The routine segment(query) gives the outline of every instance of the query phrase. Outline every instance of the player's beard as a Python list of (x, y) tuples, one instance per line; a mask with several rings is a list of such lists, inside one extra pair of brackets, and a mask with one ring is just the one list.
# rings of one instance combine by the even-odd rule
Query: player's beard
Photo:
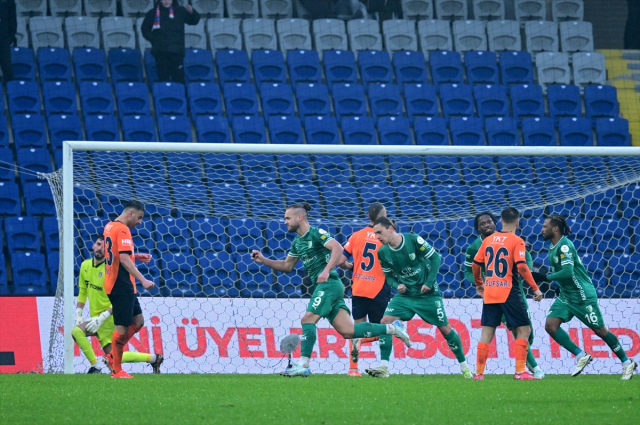
[(299, 224), (291, 224), (287, 226), (287, 228), (289, 233), (296, 233), (299, 228)]
[(104, 256), (104, 252), (103, 252), (99, 254), (94, 252), (94, 257), (96, 261), (98, 263), (103, 261), (105, 257)]
[(543, 232), (542, 236), (544, 241), (547, 241), (552, 239), (553, 237), (552, 233), (551, 235), (547, 233), (545, 233)]

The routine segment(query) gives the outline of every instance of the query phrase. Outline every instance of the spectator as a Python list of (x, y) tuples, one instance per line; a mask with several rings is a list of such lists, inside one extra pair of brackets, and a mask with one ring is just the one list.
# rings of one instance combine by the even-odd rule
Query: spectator
[(11, 45), (17, 45), (17, 40), (16, 36), (17, 30), (17, 21), (15, 0), (0, 0), (0, 68), (1, 68), (5, 83), (9, 81), (13, 80), (14, 76), (12, 67), (11, 56)]
[(158, 75), (158, 80), (162, 82), (168, 81), (180, 83), (184, 83), (185, 32), (184, 25), (196, 25), (200, 19), (198, 12), (189, 4), (185, 6), (180, 6), (177, 0), (158, 0), (154, 9), (149, 10), (146, 14), (141, 28), (143, 36), (152, 44), (151, 54), (155, 58)]

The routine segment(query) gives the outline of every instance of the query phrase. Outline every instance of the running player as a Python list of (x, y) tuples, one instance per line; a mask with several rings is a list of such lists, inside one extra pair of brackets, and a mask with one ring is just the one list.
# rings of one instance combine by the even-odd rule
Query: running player
[(309, 362), (316, 339), (316, 325), (321, 318), (326, 318), (341, 336), (347, 339), (379, 336), (386, 334), (396, 335), (409, 347), (410, 343), (408, 334), (403, 330), (400, 322), (384, 325), (365, 322), (354, 324), (349, 316), (349, 310), (344, 301), (344, 287), (335, 269), (342, 256), (343, 247), (326, 231), (309, 225), (308, 216), (311, 206), (307, 203), (295, 203), (285, 210), (284, 222), (288, 231), (298, 233), (285, 260), (273, 260), (265, 258), (259, 250), (252, 250), (252, 259), (275, 270), (287, 273), (291, 272), (297, 262), (301, 259), (310, 278), (315, 287), (306, 312), (302, 318), (301, 359), (290, 368), (286, 369), (282, 376), (310, 376)]
[(134, 248), (130, 228), (134, 228), (141, 223), (144, 215), (144, 206), (141, 202), (132, 200), (125, 204), (123, 211), (119, 217), (105, 226), (104, 237), (106, 246), (105, 289), (112, 306), (115, 328), (112, 339), (113, 346), (111, 353), (107, 355), (109, 367), (112, 371), (111, 378), (134, 378), (123, 370), (121, 366), (124, 347), (133, 335), (141, 329), (144, 323), (141, 307), (138, 301), (135, 280), (139, 281), (146, 290), (154, 287), (154, 283), (146, 278), (140, 273), (135, 265), (136, 260), (148, 263), (151, 259), (151, 254), (134, 254)]
[[(79, 292), (76, 312), (75, 327), (72, 332), (72, 336), (91, 365), (88, 374), (97, 374), (102, 372), (91, 344), (87, 337), (96, 336), (105, 354), (109, 354), (111, 350), (112, 335), (115, 327), (112, 312), (111, 304), (107, 295), (104, 290), (105, 272), (104, 237), (100, 235), (95, 238), (92, 248), (94, 258), (85, 260), (81, 265), (78, 283), (79, 287)], [(151, 364), (154, 373), (160, 373), (160, 367), (164, 357), (160, 354), (154, 354), (130, 352), (123, 352), (122, 363), (145, 362)], [(88, 297), (91, 319), (85, 322), (81, 316)], [(104, 359), (108, 366), (108, 360)]]
[[(526, 359), (529, 346), (528, 341), (531, 331), (530, 321), (526, 305), (517, 282), (520, 274), (534, 291), (534, 301), (542, 300), (542, 294), (534, 280), (526, 260), (526, 248), (523, 240), (515, 234), (519, 224), (519, 211), (510, 206), (501, 212), (502, 229), (485, 238), (474, 259), (472, 269), (478, 292), (482, 296), (484, 301), (481, 321), (482, 329), (481, 339), (478, 345), (476, 380), (483, 380), (490, 344), (494, 337), (496, 328), (505, 316), (507, 327), (516, 333), (515, 347), (516, 367), (515, 380), (532, 380), (537, 379), (525, 370)], [(484, 266), (486, 278), (482, 279), (482, 266)]]
[[(495, 232), (497, 221), (494, 215), (489, 212), (482, 212), (477, 214), (474, 220), (474, 228), (481, 235), (466, 249), (465, 258), (465, 269), (464, 273), (466, 280), (472, 283), (475, 282), (472, 269), (473, 261), (484, 239)], [(527, 355), (527, 366), (533, 373), (535, 378), (542, 379), (546, 376), (539, 366), (532, 352), (531, 345), (533, 344), (534, 332), (532, 328), (528, 341), (529, 343), (529, 349)], [(520, 291), (524, 300), (528, 311), (528, 305), (524, 291), (522, 277), (519, 277), (519, 283)], [(526, 263), (532, 271), (533, 262), (530, 254), (527, 250), (526, 255)], [(485, 279), (484, 269), (482, 266), (482, 278)], [(512, 329), (513, 338), (516, 338), (516, 332)], [(506, 319), (503, 315), (502, 322), (506, 324)]]
[[(385, 207), (380, 203), (374, 203), (369, 206), (368, 213), (370, 225), (354, 233), (345, 244), (340, 266), (353, 271), (352, 276), (352, 314), (355, 324), (367, 321), (371, 323), (380, 323), (391, 296), (391, 289), (385, 282), (385, 278), (377, 257), (377, 251), (382, 245), (373, 232), (373, 224), (378, 218), (387, 216)], [(361, 376), (358, 367), (360, 344), (380, 340), (381, 354), (384, 345), (393, 343), (391, 335), (378, 337), (360, 339), (356, 338), (349, 340), (350, 346), (350, 368), (348, 372), (348, 376)], [(353, 261), (347, 262), (351, 256)]]
[[(443, 336), (459, 363), (464, 378), (472, 378), (473, 376), (468, 367), (459, 335), (449, 324), (440, 291), (436, 279), (441, 261), (440, 255), (420, 236), (410, 233), (397, 233), (392, 222), (384, 216), (374, 221), (374, 231), (378, 239), (383, 245), (378, 251), (378, 257), (387, 283), (398, 291), (389, 304), (381, 321), (384, 324), (410, 320), (416, 315), (426, 322), (437, 327)], [(370, 376), (385, 378), (389, 377), (388, 363), (392, 347), (390, 343), (381, 344), (382, 364), (376, 368), (365, 370)]]
[(545, 330), (557, 343), (576, 356), (577, 365), (571, 376), (578, 376), (593, 359), (591, 355), (587, 354), (574, 343), (567, 332), (559, 325), (570, 322), (574, 316), (591, 329), (598, 337), (602, 338), (617, 357), (621, 360), (623, 368), (622, 380), (630, 380), (637, 365), (635, 361), (628, 358), (617, 337), (607, 329), (598, 304), (596, 291), (573, 244), (567, 237), (571, 232), (568, 224), (565, 218), (559, 215), (553, 215), (545, 219), (542, 230), (543, 239), (551, 242), (548, 254), (549, 262), (553, 272), (545, 276), (534, 276), (541, 281), (556, 281), (560, 288), (560, 294), (551, 307), (546, 319)]

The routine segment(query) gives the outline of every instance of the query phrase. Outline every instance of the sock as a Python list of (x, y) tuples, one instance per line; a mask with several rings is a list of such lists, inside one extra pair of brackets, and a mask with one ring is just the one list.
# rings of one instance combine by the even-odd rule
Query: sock
[(528, 341), (524, 339), (515, 339), (515, 348), (516, 370), (516, 374), (523, 373), (526, 369), (526, 363), (527, 353), (529, 346)]
[(125, 341), (125, 345), (128, 343), (132, 336), (136, 334), (140, 329), (140, 328), (135, 325), (132, 324), (132, 325), (128, 327)]
[(460, 338), (456, 331), (453, 328), (450, 333), (445, 336), (444, 337), (447, 342), (449, 347), (455, 356), (458, 362), (461, 363), (467, 361), (465, 356)]
[(372, 337), (368, 338), (361, 338), (361, 344), (378, 341), (381, 338), (379, 337)]
[(310, 361), (309, 357), (301, 356), (301, 365), (306, 368), (310, 367), (309, 366), (309, 361)]
[(567, 350), (573, 354), (577, 356), (583, 352), (571, 339), (568, 333), (563, 329), (560, 326), (557, 331), (551, 336), (557, 343)]
[(370, 323), (368, 322), (362, 322), (354, 325), (354, 334), (353, 338), (368, 338), (383, 335), (388, 333), (387, 325)]
[(532, 368), (532, 370), (534, 373), (542, 371), (541, 370), (539, 366), (535, 366), (537, 367)]
[(388, 360), (383, 360), (380, 362), (380, 366), (388, 368), (389, 367), (389, 363)]
[(123, 350), (126, 343), (126, 336), (114, 330), (112, 338), (112, 349), (113, 365), (114, 373), (116, 374), (122, 371), (121, 362), (122, 364)]
[(316, 340), (316, 324), (303, 324), (302, 327), (303, 332), (301, 339), (301, 356), (307, 358), (307, 363), (308, 365), (308, 360), (311, 356)]
[(385, 334), (380, 336), (380, 353), (382, 361), (389, 361), (393, 347), (393, 336)]
[(533, 370), (537, 369), (538, 365), (534, 355), (533, 355), (530, 345), (527, 353), (526, 362), (529, 367)]
[[(350, 364), (350, 369), (357, 369), (358, 367), (358, 363), (353, 361), (350, 355), (349, 354)], [(350, 338), (349, 343), (349, 352), (353, 351), (353, 344), (354, 340)], [(358, 350), (360, 347), (360, 341), (358, 341)]]
[(147, 353), (140, 353), (127, 351), (122, 354), (122, 363), (142, 363), (146, 362), (150, 363), (151, 355)]
[(489, 354), (490, 344), (479, 342), (477, 350), (477, 361), (476, 374), (480, 375), (484, 374), (484, 372), (488, 357)]
[(78, 327), (75, 327), (72, 331), (73, 338), (82, 351), (85, 356), (92, 366), (97, 365), (97, 359), (94, 351), (90, 342), (87, 338), (85, 333)]
[(608, 332), (603, 339), (605, 342), (614, 353), (623, 363), (629, 360), (617, 337), (612, 333)]

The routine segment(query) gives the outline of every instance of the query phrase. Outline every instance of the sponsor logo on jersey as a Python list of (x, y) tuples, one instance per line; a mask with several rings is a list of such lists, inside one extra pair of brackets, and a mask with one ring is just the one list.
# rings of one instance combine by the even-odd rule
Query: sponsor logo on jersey
[(563, 255), (562, 253), (560, 256), (561, 259), (564, 259), (565, 257), (564, 253)]
[(425, 251), (427, 249), (423, 246), (421, 246), (420, 249), (421, 251)]
[(566, 245), (565, 245), (561, 247), (561, 251), (564, 253), (570, 252), (569, 251), (569, 247)]
[(130, 239), (122, 239), (121, 241), (122, 245), (125, 245), (132, 244), (132, 240)]
[(103, 289), (103, 287), (92, 284), (89, 284), (89, 285), (93, 290), (102, 291)]
[(524, 257), (525, 255), (525, 251), (519, 251), (520, 256)]
[(493, 241), (499, 243), (504, 243), (507, 237), (508, 236), (499, 236), (497, 235), (493, 237)]
[(415, 260), (415, 253), (411, 253), (410, 252), (409, 257), (411, 260)]
[(388, 312), (392, 312), (395, 310), (392, 308), (388, 308), (384, 311)]
[(326, 235), (322, 235), (320, 238), (322, 240), (324, 240), (328, 237)]

